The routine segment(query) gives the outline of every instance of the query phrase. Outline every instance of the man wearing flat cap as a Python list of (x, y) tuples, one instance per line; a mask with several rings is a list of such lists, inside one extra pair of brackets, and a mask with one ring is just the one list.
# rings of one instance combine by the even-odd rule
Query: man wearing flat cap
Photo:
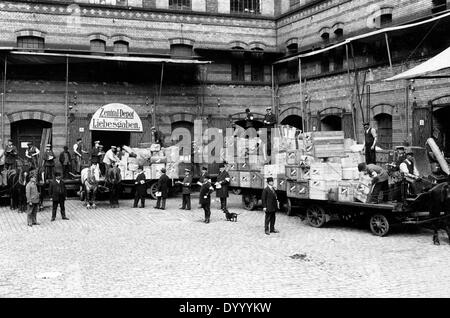
[(166, 202), (166, 200), (168, 196), (170, 179), (169, 178), (166, 174), (166, 169), (162, 167), (161, 171), (161, 175), (158, 181), (157, 186), (157, 191), (158, 193), (157, 198), (157, 202), (155, 208), (158, 209), (165, 210)]
[(270, 236), (270, 233), (280, 233), (275, 228), (276, 212), (278, 209), (278, 201), (276, 191), (274, 187), (274, 181), (272, 177), (268, 177), (267, 180), (267, 184), (266, 188), (262, 191), (262, 201), (263, 209), (265, 213), (265, 234)]
[(221, 206), (220, 210), (221, 209), (224, 213), (228, 212), (227, 205), (227, 199), (229, 195), (228, 190), (229, 185), (230, 181), (230, 176), (228, 172), (226, 171), (225, 166), (224, 164), (221, 164), (219, 168), (219, 173), (217, 177), (217, 180), (215, 184), (216, 190), (216, 197), (220, 198)]
[(415, 184), (416, 182), (419, 178), (419, 173), (416, 166), (415, 165), (414, 155), (412, 151), (407, 151), (406, 154), (406, 159), (401, 163), (399, 168), (403, 175), (407, 183), (407, 190), (410, 195), (414, 195), (417, 193)]
[(266, 110), (266, 114), (263, 121), (264, 124), (264, 128), (267, 129), (267, 155), (270, 156), (271, 154), (271, 130), (275, 125), (277, 121), (276, 118), (275, 114), (272, 113), (272, 107), (267, 107)]
[(54, 176), (55, 162), (55, 156), (53, 151), (51, 148), (51, 144), (46, 144), (46, 149), (43, 155), (44, 165), (45, 172), (44, 170), (45, 175), (44, 179), (47, 180), (52, 180)]
[(100, 159), (101, 156), (100, 141), (95, 141), (94, 144), (94, 146), (91, 151), (91, 164), (95, 164), (98, 168), (99, 167)]
[(185, 174), (184, 178), (182, 182), (180, 180), (176, 183), (181, 184), (182, 188), (182, 205), (181, 209), (184, 210), (191, 210), (191, 198), (190, 193), (191, 195), (192, 176), (190, 175), (190, 171), (189, 169), (185, 169)]
[(364, 144), (363, 151), (365, 154), (365, 158), (366, 164), (376, 164), (376, 151), (377, 137), (377, 133), (375, 129), (371, 127), (369, 122), (366, 122), (363, 124), (364, 128), (364, 132), (365, 140)]

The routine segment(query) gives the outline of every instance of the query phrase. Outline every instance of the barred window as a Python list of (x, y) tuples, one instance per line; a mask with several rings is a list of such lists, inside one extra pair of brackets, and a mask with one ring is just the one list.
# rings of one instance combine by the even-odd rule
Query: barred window
[(260, 6), (260, 1), (258, 0), (230, 0), (230, 9), (231, 13), (250, 14), (259, 14), (261, 13)]
[(447, 9), (447, 5), (446, 0), (432, 0), (432, 13), (436, 13), (438, 12), (445, 11)]
[(22, 36), (17, 38), (17, 47), (21, 48), (36, 49), (44, 49), (45, 44), (44, 43), (44, 38), (33, 36)]
[(97, 39), (96, 40), (92, 40), (90, 41), (91, 51), (98, 52), (105, 52), (106, 48), (106, 44), (105, 41)]
[(92, 4), (113, 5), (124, 6), (128, 6), (128, 0), (89, 0), (89, 3)]
[(117, 53), (125, 54), (128, 53), (129, 49), (129, 43), (125, 41), (117, 41), (115, 42), (114, 43), (114, 52)]
[(169, 7), (170, 9), (183, 10), (191, 10), (191, 0), (169, 0)]
[(244, 81), (245, 79), (245, 72), (244, 74), (245, 69), (245, 65), (243, 61), (239, 60), (234, 60), (236, 61), (232, 61), (232, 81)]

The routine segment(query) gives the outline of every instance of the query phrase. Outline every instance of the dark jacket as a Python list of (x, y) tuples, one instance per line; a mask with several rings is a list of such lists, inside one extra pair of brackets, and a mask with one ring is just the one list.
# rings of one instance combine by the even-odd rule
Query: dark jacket
[(204, 182), (204, 178), (205, 180), (204, 176), (206, 175), (206, 171), (205, 173), (202, 173), (199, 178), (199, 179), (198, 183), (199, 181), (202, 185)]
[(5, 163), (8, 164), (14, 164), (17, 158), (18, 153), (17, 150), (16, 146), (12, 145), (12, 146), (7, 145), (5, 151)]
[(158, 131), (152, 132), (153, 142), (157, 144), (160, 144), (161, 148), (162, 147), (164, 146), (163, 141), (164, 137), (162, 133), (163, 132), (161, 132), (157, 130)]
[(244, 128), (252, 128), (254, 126), (253, 121), (254, 121), (254, 117), (252, 113), (250, 112), (248, 113), (247, 114), (245, 119), (246, 121), (246, 127)]
[(101, 155), (99, 148), (94, 147), (91, 152), (91, 163), (100, 163), (100, 159)]
[(169, 188), (169, 184), (170, 180), (166, 174), (162, 174), (158, 181), (157, 187), (157, 191), (161, 192), (161, 197), (163, 198), (167, 198), (168, 196)]
[(182, 194), (189, 194), (191, 193), (192, 177), (192, 176), (188, 175), (190, 176), (185, 177), (182, 182), (183, 182), (182, 187)]
[(54, 162), (55, 156), (52, 150), (47, 150), (44, 152), (43, 159), (45, 161), (44, 165), (47, 166), (55, 166), (55, 160)]
[(63, 180), (60, 180), (59, 185), (58, 182), (56, 180), (52, 180), (50, 184), (49, 190), (49, 194), (52, 199), (52, 200), (57, 201), (61, 200), (65, 200), (66, 196), (67, 193), (65, 184)]
[(264, 118), (264, 121), (269, 122), (264, 124), (265, 127), (273, 127), (275, 125), (276, 121), (276, 116), (273, 114), (266, 114)]
[[(147, 185), (145, 181), (145, 176), (144, 172), (141, 172), (141, 173), (137, 175), (135, 182), (135, 190), (137, 194), (142, 196), (146, 195), (147, 187)], [(143, 181), (144, 181), (144, 183), (140, 182)]]
[(211, 194), (214, 190), (210, 182), (206, 182), (208, 183), (203, 184), (200, 190), (199, 199), (199, 204), (202, 205), (210, 205), (211, 203)]
[(64, 166), (64, 154), (66, 153), (68, 156), (68, 160), (67, 165), (70, 165), (71, 163), (71, 155), (69, 151), (65, 152), (64, 150), (63, 152), (61, 152), (59, 156), (59, 160), (62, 166), (63, 164)]
[(222, 171), (224, 172), (220, 172), (217, 178), (217, 183), (220, 183), (221, 187), (216, 189), (216, 196), (220, 198), (226, 198), (229, 196), (228, 193), (229, 181), (228, 181), (225, 179), (229, 178), (227, 179), (229, 180), (230, 176), (228, 172), (226, 171)]
[(266, 212), (276, 212), (278, 209), (278, 205), (276, 192), (267, 186), (263, 191), (262, 194), (262, 202), (263, 208), (266, 208)]

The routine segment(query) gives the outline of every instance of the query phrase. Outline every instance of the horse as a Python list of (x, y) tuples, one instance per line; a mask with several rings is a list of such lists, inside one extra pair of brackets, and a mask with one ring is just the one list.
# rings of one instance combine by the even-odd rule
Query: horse
[[(450, 187), (449, 182), (444, 182), (436, 185), (429, 190), (421, 194), (408, 206), (408, 210), (414, 211), (429, 211), (433, 230), (433, 244), (440, 245), (439, 236), (438, 232), (441, 228), (445, 230), (449, 239), (450, 244), (450, 226), (447, 218), (450, 213)], [(441, 212), (445, 212), (444, 218), (441, 218)]]
[(81, 172), (81, 186), (80, 191), (85, 194), (85, 204), (88, 209), (92, 208), (96, 209), (95, 199), (96, 201), (96, 196), (99, 185), (98, 183), (99, 179), (99, 168), (95, 165), (90, 166), (92, 167), (84, 168)]
[(116, 207), (119, 207), (118, 197), (121, 184), (121, 179), (122, 181), (120, 170), (117, 165), (114, 165), (106, 171), (106, 185), (109, 190), (110, 198), (110, 207), (112, 208)]
[(18, 213), (26, 212), (27, 208), (27, 204), (26, 193), (25, 188), (28, 181), (29, 176), (29, 172), (26, 167), (22, 168), (8, 170), (7, 175), (7, 185), (9, 189), (10, 195), (10, 209), (13, 210), (19, 209)]

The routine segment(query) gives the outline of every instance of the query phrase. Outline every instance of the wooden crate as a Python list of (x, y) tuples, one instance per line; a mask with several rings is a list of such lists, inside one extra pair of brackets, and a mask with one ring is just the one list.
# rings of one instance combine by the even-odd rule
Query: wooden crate
[(338, 185), (338, 201), (349, 202), (353, 202), (354, 200), (354, 187), (353, 183), (349, 182), (340, 182)]
[(254, 171), (251, 171), (250, 174), (250, 187), (256, 189), (262, 189), (265, 183), (264, 181), (264, 177), (262, 173)]
[(250, 171), (250, 164), (247, 162), (242, 162), (244, 163), (240, 163), (236, 164), (238, 165), (238, 170), (241, 171)]
[(285, 170), (286, 179), (291, 180), (298, 181), (301, 173), (301, 168), (297, 166), (287, 166), (286, 165)]
[(242, 188), (251, 188), (251, 178), (250, 171), (240, 171), (239, 176), (240, 176), (239, 180), (240, 185), (238, 185)]
[(287, 190), (287, 180), (284, 178), (275, 178), (274, 180), (274, 184), (276, 188), (278, 191), (282, 191), (286, 192)]
[(288, 181), (286, 183), (286, 193), (287, 197), (302, 199), (308, 199), (309, 197), (309, 186), (308, 182)]
[(230, 176), (230, 186), (235, 187), (239, 187), (240, 185), (240, 172), (235, 170), (231, 171), (228, 171), (228, 172)]
[(301, 150), (288, 150), (286, 153), (286, 164), (291, 166), (298, 165), (300, 164), (301, 158), (303, 154), (303, 151)]
[(330, 190), (336, 192), (338, 187), (338, 182), (337, 181), (325, 180), (310, 180), (309, 183), (309, 195), (310, 199), (323, 200), (328, 200), (328, 198)]

